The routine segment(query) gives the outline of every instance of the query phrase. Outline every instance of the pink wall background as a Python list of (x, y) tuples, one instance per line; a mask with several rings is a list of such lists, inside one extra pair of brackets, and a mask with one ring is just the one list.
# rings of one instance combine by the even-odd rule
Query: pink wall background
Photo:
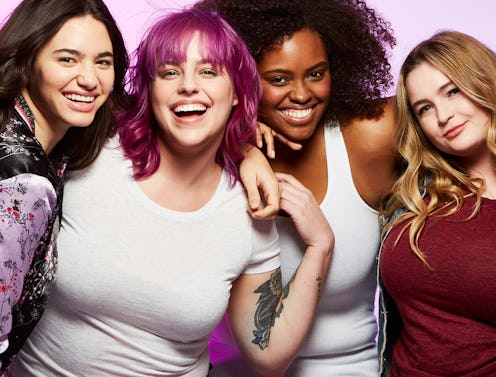
[[(367, 0), (368, 4), (373, 7), (392, 24), (397, 40), (397, 45), (392, 54), (391, 61), (395, 77), (404, 58), (410, 49), (419, 42), (441, 29), (455, 29), (473, 35), (496, 51), (496, 24), (493, 19), (496, 12), (496, 3), (492, 0), (419, 0), (411, 1), (389, 0)], [(128, 50), (133, 51), (150, 22), (164, 12), (180, 8), (194, 2), (196, 0), (105, 0), (123, 32)], [(21, 0), (0, 0), (0, 21), (1, 23)]]

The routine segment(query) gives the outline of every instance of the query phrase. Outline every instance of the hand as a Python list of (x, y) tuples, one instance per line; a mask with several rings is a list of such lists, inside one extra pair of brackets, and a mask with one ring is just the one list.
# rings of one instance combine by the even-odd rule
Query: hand
[(278, 139), (281, 142), (285, 144), (290, 148), (294, 150), (300, 150), (302, 147), (302, 145), (291, 141), (275, 131), (273, 129), (261, 122), (258, 122), (257, 133), (257, 147), (262, 148), (265, 141), (266, 147), (266, 151), (268, 158), (275, 159), (275, 154), (274, 137)]
[(300, 236), (308, 247), (313, 246), (331, 253), (334, 243), (334, 235), (330, 225), (322, 212), (311, 191), (301, 184), (297, 179), (290, 175), (281, 173), (274, 173), (281, 184), (281, 209), (290, 215)]
[[(242, 182), (246, 189), (249, 203), (249, 210), (252, 216), (259, 219), (274, 219), (280, 208), (280, 188), (279, 183), (269, 163), (261, 151), (254, 147), (250, 147), (245, 153), (245, 157), (240, 166), (240, 177)], [(261, 196), (262, 192), (263, 198)]]

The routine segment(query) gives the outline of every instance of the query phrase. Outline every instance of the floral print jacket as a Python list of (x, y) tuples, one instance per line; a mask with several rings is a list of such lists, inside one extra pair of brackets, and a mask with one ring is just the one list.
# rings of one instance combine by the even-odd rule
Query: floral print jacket
[(54, 240), (58, 228), (61, 211), (63, 184), (63, 175), (66, 165), (66, 158), (53, 158), (46, 155), (34, 134), (34, 118), (22, 95), (15, 100), (15, 115), (0, 131), (0, 353), (1, 369), (4, 370), (20, 349), (41, 315), (54, 279), (57, 257)]

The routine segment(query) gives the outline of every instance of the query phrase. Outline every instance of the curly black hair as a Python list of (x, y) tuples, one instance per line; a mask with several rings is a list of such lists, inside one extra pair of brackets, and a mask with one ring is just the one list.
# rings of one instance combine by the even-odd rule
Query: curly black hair
[(383, 113), (382, 98), (393, 83), (390, 65), (388, 61), (389, 53), (396, 43), (390, 24), (362, 0), (202, 0), (194, 6), (218, 11), (243, 38), (256, 61), (259, 61), (264, 54), (291, 37), (297, 31), (307, 28), (318, 33), (326, 46), (332, 79), (332, 95), (325, 117), (326, 121), (336, 119), (343, 124), (354, 118), (377, 118)]

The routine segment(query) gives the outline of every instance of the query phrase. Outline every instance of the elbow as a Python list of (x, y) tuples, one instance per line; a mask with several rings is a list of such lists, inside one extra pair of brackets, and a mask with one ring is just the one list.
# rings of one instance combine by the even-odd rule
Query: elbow
[(249, 364), (252, 370), (253, 370), (259, 375), (263, 377), (283, 377), (292, 360), (292, 359), (278, 359), (274, 357), (271, 357), (269, 353), (262, 359), (258, 358), (255, 360), (250, 360)]
[(272, 364), (271, 366), (267, 366), (259, 367), (254, 368), (255, 372), (259, 375), (263, 377), (283, 377), (285, 373), (286, 369), (287, 368), (275, 368)]

